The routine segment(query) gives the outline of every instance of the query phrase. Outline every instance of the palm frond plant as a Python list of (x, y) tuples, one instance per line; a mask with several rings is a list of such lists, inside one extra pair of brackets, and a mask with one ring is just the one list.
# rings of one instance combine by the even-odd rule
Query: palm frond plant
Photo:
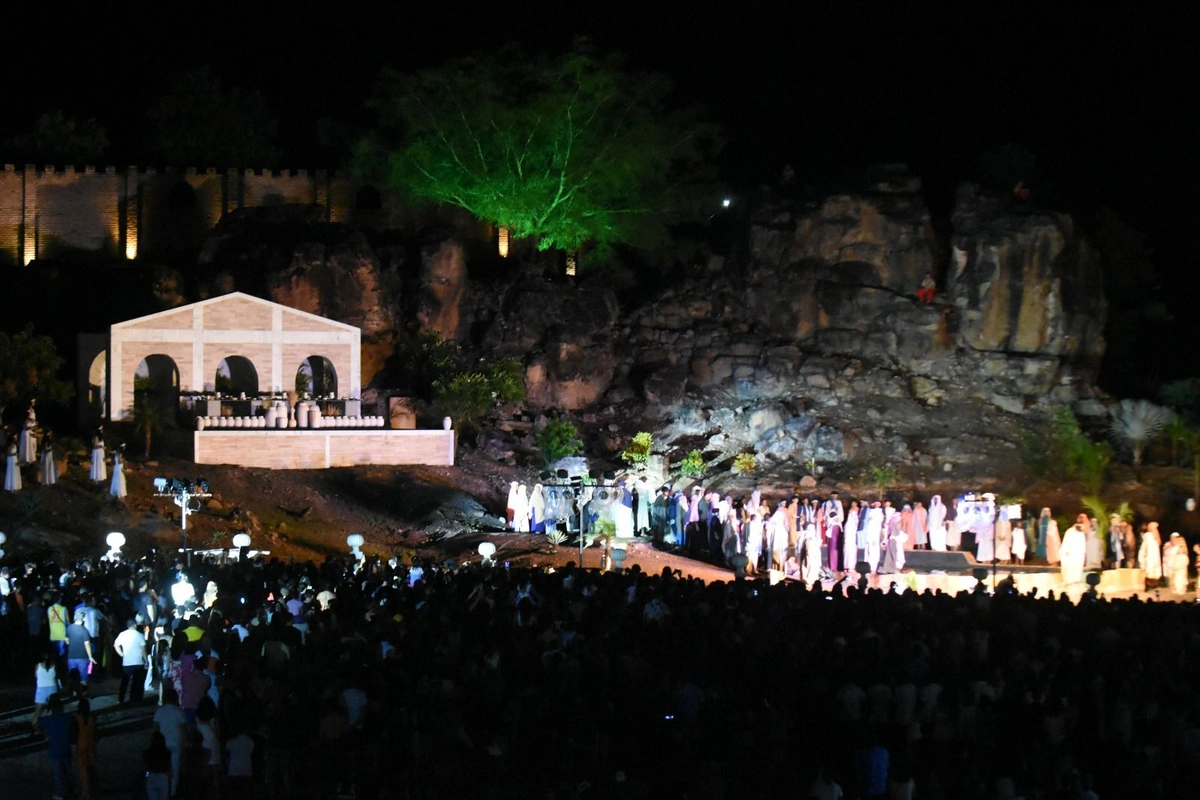
[(1110, 431), (1119, 443), (1126, 445), (1131, 450), (1134, 467), (1141, 467), (1145, 446), (1156, 437), (1171, 420), (1174, 414), (1168, 409), (1145, 400), (1125, 399), (1110, 410)]

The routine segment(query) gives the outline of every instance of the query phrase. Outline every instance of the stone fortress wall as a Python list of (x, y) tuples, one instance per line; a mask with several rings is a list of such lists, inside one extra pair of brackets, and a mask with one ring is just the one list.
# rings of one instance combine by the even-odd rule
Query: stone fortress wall
[(0, 260), (25, 265), (37, 259), (75, 251), (101, 252), (117, 258), (168, 258), (176, 253), (194, 252), (223, 214), (243, 208), (281, 204), (314, 204), (324, 207), (327, 221), (355, 223), (375, 227), (398, 225), (405, 216), (405, 209), (395, 196), (347, 173), (298, 170), (185, 169), (64, 167), (6, 164), (0, 172)]

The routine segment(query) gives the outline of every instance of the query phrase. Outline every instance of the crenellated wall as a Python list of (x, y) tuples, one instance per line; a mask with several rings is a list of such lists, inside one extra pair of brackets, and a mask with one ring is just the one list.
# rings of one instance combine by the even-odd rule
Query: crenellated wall
[(312, 204), (324, 207), (327, 220), (383, 227), (400, 223), (406, 213), (396, 197), (350, 175), (325, 171), (218, 170), (131, 168), (62, 167), (6, 164), (0, 172), (0, 257), (25, 266), (34, 260), (74, 250), (101, 252), (131, 260), (140, 257), (165, 258), (195, 250), (223, 214), (236, 209), (277, 204)]

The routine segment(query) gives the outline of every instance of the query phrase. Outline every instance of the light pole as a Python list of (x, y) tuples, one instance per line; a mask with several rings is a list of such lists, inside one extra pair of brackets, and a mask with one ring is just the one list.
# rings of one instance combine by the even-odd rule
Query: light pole
[(154, 479), (155, 497), (170, 497), (181, 510), (182, 545), (188, 565), (190, 566), (190, 554), (187, 543), (187, 519), (188, 515), (199, 509), (191, 507), (191, 500), (196, 499), (202, 499), (210, 497), (208, 482), (202, 478), (196, 480), (172, 478), (159, 477)]

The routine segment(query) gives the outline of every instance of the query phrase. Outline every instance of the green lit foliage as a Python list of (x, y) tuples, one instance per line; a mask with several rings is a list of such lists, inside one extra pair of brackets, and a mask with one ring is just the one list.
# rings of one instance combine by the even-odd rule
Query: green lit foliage
[(741, 452), (735, 458), (732, 467), (734, 474), (744, 475), (753, 473), (758, 467), (757, 461), (755, 455), (750, 452)]
[(434, 381), (445, 381), (462, 371), (460, 353), (456, 344), (446, 340), (437, 332), (423, 332), (413, 336), (405, 336), (396, 341), (394, 355), (389, 364), (392, 383), (416, 396), (428, 399), (432, 394)]
[(1173, 415), (1171, 419), (1161, 430), (1161, 437), (1169, 443), (1171, 449), (1170, 466), (1179, 466), (1179, 459), (1181, 452), (1186, 454), (1188, 446), (1194, 436), (1194, 432), (1183, 417), (1179, 415)]
[(582, 449), (583, 443), (578, 437), (578, 429), (568, 421), (555, 418), (547, 422), (535, 435), (535, 441), (547, 465), (552, 464), (563, 458), (574, 455)]
[(514, 358), (505, 358), (492, 363), (487, 370), (488, 378), (496, 401), (503, 403), (518, 403), (525, 400), (524, 368), (520, 361)]
[(645, 431), (635, 434), (629, 446), (621, 452), (620, 457), (627, 465), (636, 468), (643, 468), (648, 461), (653, 449), (653, 435)]
[(60, 110), (55, 110), (42, 115), (37, 119), (32, 130), (14, 136), (0, 143), (0, 147), (11, 163), (47, 165), (82, 164), (98, 165), (104, 157), (109, 143), (106, 131), (95, 119), (80, 120), (66, 115)]
[(460, 373), (446, 381), (434, 381), (434, 403), (440, 414), (450, 417), (457, 427), (465, 431), (478, 432), (480, 421), (495, 404), (492, 387), (487, 375), (481, 372)]
[(695, 479), (701, 477), (704, 473), (706, 467), (706, 463), (700, 450), (692, 450), (683, 458), (679, 464), (679, 471), (682, 476)]
[(508, 228), (515, 238), (533, 237), (539, 249), (604, 249), (617, 244), (648, 244), (661, 239), (663, 224), (674, 220), (699, 199), (694, 187), (717, 140), (715, 128), (700, 122), (696, 112), (668, 108), (669, 82), (662, 76), (631, 71), (617, 57), (599, 56), (583, 41), (559, 58), (531, 56), (512, 46), (482, 57), (458, 60), (413, 74), (384, 72), (371, 105), (381, 117), (379, 131), (359, 144), (357, 161), (361, 171), (385, 173), (391, 185), (417, 198), (461, 207), (479, 218)]
[(884, 499), (884, 495), (887, 489), (897, 481), (898, 477), (897, 471), (891, 466), (883, 465), (870, 468), (864, 477), (872, 485), (878, 488), (880, 502)]
[(1163, 404), (1172, 408), (1178, 414), (1192, 423), (1200, 422), (1200, 378), (1190, 378), (1164, 383), (1159, 390), (1159, 399)]
[(0, 416), (11, 403), (25, 406), (34, 398), (41, 404), (64, 406), (74, 394), (71, 384), (56, 377), (65, 361), (59, 356), (51, 338), (34, 334), (32, 325), (17, 334), (10, 334), (0, 331)]
[(567, 539), (566, 534), (556, 529), (548, 530), (545, 535), (548, 543), (555, 552)]
[(1032, 472), (1060, 479), (1070, 479), (1082, 482), (1089, 495), (1098, 495), (1113, 454), (1111, 446), (1106, 442), (1093, 442), (1082, 430), (1074, 414), (1068, 407), (1060, 406), (1053, 411), (1045, 432), (1042, 436), (1027, 435), (1025, 442), (1026, 463)]

